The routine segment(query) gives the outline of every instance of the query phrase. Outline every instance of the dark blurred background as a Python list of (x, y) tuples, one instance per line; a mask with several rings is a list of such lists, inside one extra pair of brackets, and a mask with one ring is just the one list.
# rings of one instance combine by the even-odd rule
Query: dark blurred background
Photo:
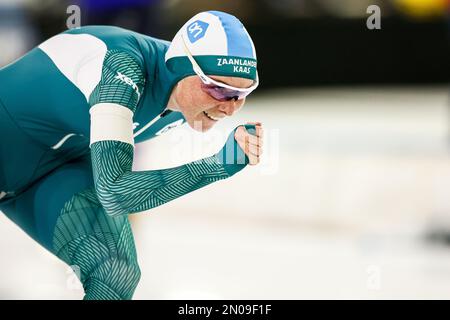
[[(212, 9), (226, 11), (239, 17), (253, 37), (258, 54), (262, 88), (346, 84), (411, 84), (440, 83), (449, 81), (450, 28), (449, 17), (449, 0), (246, 0), (224, 1), (198, 0), (189, 1), (171, 0), (73, 0), (69, 1), (53, 0), (32, 1), (22, 0), (18, 1), (0, 0), (0, 46), (2, 50), (0, 65), (8, 63), (27, 50), (46, 39), (66, 29), (67, 6), (76, 3), (81, 9), (81, 25), (108, 24), (120, 26), (156, 37), (170, 40), (182, 24), (198, 12)], [(366, 26), (366, 21), (370, 14), (366, 12), (368, 5), (378, 5), (381, 10), (381, 30), (369, 30)], [(14, 48), (9, 47), (14, 39)], [(17, 38), (22, 39), (18, 45)]]

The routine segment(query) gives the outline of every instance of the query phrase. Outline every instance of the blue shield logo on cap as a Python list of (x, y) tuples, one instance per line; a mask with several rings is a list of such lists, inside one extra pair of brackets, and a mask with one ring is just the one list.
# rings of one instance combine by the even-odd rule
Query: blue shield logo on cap
[(188, 36), (191, 43), (194, 43), (200, 39), (203, 38), (209, 26), (209, 24), (203, 21), (199, 20), (198, 20), (188, 25), (187, 30)]

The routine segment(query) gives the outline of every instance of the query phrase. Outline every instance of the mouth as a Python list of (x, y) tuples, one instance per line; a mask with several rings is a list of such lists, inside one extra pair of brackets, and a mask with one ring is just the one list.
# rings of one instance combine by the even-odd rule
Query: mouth
[(221, 119), (216, 117), (215, 117), (209, 114), (205, 111), (203, 111), (203, 114), (208, 118), (213, 121), (218, 121)]

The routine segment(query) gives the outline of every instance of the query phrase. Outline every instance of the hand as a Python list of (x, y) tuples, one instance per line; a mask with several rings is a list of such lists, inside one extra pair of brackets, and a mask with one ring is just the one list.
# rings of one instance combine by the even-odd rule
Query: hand
[(240, 147), (246, 154), (249, 160), (249, 165), (257, 165), (260, 161), (260, 156), (262, 155), (263, 135), (263, 130), (261, 122), (250, 122), (245, 125), (254, 125), (255, 129), (252, 128), (248, 130), (243, 126), (240, 126), (236, 129), (234, 137)]
[(220, 164), (222, 164), (226, 172), (231, 176), (243, 169), (248, 164), (255, 165), (259, 162), (260, 156), (262, 153), (262, 137), (263, 133), (261, 123), (255, 122), (257, 123), (248, 123), (237, 127), (230, 133), (224, 146), (215, 156)]

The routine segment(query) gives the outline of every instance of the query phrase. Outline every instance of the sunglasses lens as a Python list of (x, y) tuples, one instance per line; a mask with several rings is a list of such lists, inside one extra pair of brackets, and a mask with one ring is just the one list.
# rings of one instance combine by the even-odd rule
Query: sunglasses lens
[(210, 95), (217, 100), (221, 101), (225, 101), (234, 100), (232, 99), (240, 100), (246, 97), (249, 93), (245, 92), (237, 91), (226, 88), (221, 87), (214, 85), (210, 85), (202, 84), (202, 90)]

